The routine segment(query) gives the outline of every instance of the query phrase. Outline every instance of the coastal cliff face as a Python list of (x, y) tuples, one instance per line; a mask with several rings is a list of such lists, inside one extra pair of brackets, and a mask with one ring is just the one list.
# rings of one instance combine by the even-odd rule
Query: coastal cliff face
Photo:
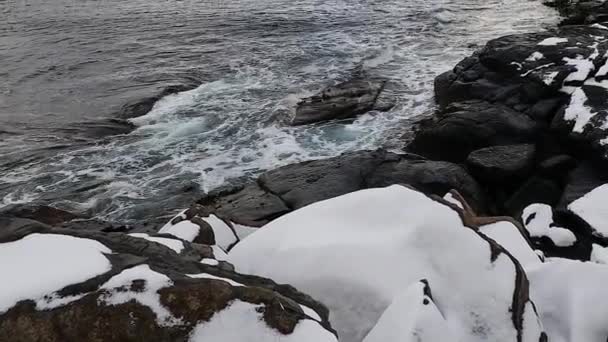
[(562, 26), (542, 32), (506, 36), (493, 40), (435, 80), (437, 111), (422, 121), (404, 151), (357, 151), (332, 158), (297, 163), (266, 172), (251, 182), (217, 189), (161, 225), (156, 217), (135, 226), (119, 226), (36, 204), (12, 206), (0, 211), (0, 272), (5, 280), (0, 286), (0, 341), (336, 341), (357, 342), (394, 341), (605, 342), (608, 337), (608, 211), (608, 24), (601, 23), (608, 9), (601, 1), (559, 2), (555, 5), (567, 16)]

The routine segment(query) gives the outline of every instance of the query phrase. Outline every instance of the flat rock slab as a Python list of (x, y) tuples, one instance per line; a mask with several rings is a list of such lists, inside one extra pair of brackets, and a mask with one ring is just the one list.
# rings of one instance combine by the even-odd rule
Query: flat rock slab
[(520, 178), (525, 176), (532, 169), (536, 150), (535, 146), (531, 144), (519, 144), (517, 145), (510, 145), (494, 146), (481, 149), (472, 152), (467, 158), (467, 164), (473, 175), (486, 181), (495, 182), (507, 182), (509, 178), (514, 177)]
[(440, 116), (430, 123), (423, 125), (407, 149), (412, 152), (434, 160), (444, 160), (452, 162), (463, 162), (471, 151), (490, 146), (533, 142), (537, 138), (538, 124), (524, 114), (503, 105), (493, 104), (483, 101), (469, 101), (453, 104)]
[(378, 98), (384, 87), (385, 81), (375, 81), (363, 79), (353, 79), (327, 88), (315, 95), (304, 99), (298, 103), (292, 125), (300, 125), (313, 123), (336, 119), (345, 119), (354, 117), (372, 110)]
[(231, 192), (211, 194), (198, 202), (226, 220), (248, 226), (259, 227), (285, 214), (313, 203), (367, 188), (381, 187), (393, 184), (408, 184), (428, 193), (441, 196), (453, 189), (458, 190), (477, 209), (481, 209), (484, 196), (477, 182), (459, 165), (447, 162), (430, 161), (412, 154), (397, 154), (380, 150), (352, 152), (331, 158), (303, 162), (282, 167), (262, 174), (257, 180)]

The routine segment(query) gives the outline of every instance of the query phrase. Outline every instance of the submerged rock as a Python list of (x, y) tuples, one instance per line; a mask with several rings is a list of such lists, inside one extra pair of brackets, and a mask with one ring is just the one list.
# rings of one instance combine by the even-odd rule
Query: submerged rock
[[(319, 93), (311, 97), (305, 98), (298, 103), (292, 125), (300, 125), (313, 123), (336, 119), (345, 119), (354, 117), (374, 109), (377, 100), (384, 87), (385, 81), (379, 81), (356, 78), (325, 89)], [(388, 110), (390, 107), (383, 106), (382, 110)]]
[(170, 85), (166, 86), (154, 94), (128, 103), (123, 106), (117, 115), (120, 119), (130, 119), (145, 115), (153, 108), (157, 101), (158, 101), (164, 97), (169, 95), (185, 91), (191, 90), (197, 87), (197, 84), (190, 82), (192, 83)]

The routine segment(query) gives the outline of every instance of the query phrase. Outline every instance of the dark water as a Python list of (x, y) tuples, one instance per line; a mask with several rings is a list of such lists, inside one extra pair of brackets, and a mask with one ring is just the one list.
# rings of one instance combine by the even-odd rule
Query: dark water
[[(344, 151), (379, 147), (400, 148), (400, 137), (413, 119), (428, 112), (432, 106), (432, 80), (486, 40), (509, 33), (536, 30), (556, 22), (555, 14), (538, 1), (516, 0), (425, 0), (215, 0), (211, 1), (139, 0), (0, 0), (0, 206), (36, 200), (113, 220), (130, 220), (188, 204), (192, 199), (230, 179), (296, 161), (336, 155)], [(347, 79), (358, 68), (370, 76), (390, 79), (384, 97), (398, 103), (389, 113), (369, 113), (350, 123), (342, 122), (295, 128), (284, 125), (298, 99), (328, 85)], [(114, 136), (116, 125), (109, 123), (124, 103), (154, 94), (167, 85), (195, 82), (199, 88), (163, 98), (148, 115), (131, 120), (138, 127), (131, 133)]]

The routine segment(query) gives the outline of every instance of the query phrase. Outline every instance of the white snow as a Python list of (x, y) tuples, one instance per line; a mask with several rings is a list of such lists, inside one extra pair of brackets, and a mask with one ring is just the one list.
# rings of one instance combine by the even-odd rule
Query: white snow
[[(599, 69), (595, 75), (596, 78), (602, 77), (607, 75), (608, 73), (608, 59)], [(608, 57), (608, 52), (604, 54), (604, 57)]]
[(433, 301), (424, 294), (424, 283), (418, 282), (409, 287), (400, 295), (396, 298), (383, 314), (376, 325), (365, 338), (363, 342), (442, 342), (451, 341), (456, 342), (461, 340), (456, 339), (450, 332), (448, 324), (438, 309)]
[(480, 227), (479, 231), (499, 244), (509, 252), (522, 266), (525, 270), (529, 264), (530, 265), (536, 264), (541, 262), (541, 260), (519, 230), (513, 223), (506, 221), (501, 221)]
[(186, 213), (188, 210), (189, 209), (184, 209), (175, 216), (160, 229), (160, 231), (167, 229), (173, 225), (172, 221), (177, 218), (179, 218), (182, 220), (186, 220), (187, 218)]
[(223, 249), (216, 245), (212, 246), (211, 246), (213, 253), (215, 259), (219, 261), (225, 261), (228, 259), (228, 255), (226, 253)]
[(579, 54), (576, 58), (572, 58), (564, 57), (563, 60), (567, 64), (575, 67), (576, 71), (572, 72), (568, 75), (564, 81), (564, 83), (575, 81), (585, 81), (591, 72), (595, 67), (593, 63), (593, 57), (585, 58)]
[(587, 97), (584, 91), (581, 87), (578, 87), (572, 92), (570, 102), (565, 111), (564, 115), (564, 119), (568, 121), (574, 121), (573, 132), (582, 133), (585, 127), (590, 121), (597, 113), (593, 112), (591, 108), (586, 106), (585, 103), (587, 101)]
[(453, 196), (451, 192), (449, 192), (442, 198), (445, 200), (453, 204), (454, 204), (461, 209), (465, 210), (464, 209), (463, 204), (456, 198)]
[(554, 81), (556, 76), (557, 77), (559, 74), (559, 72), (549, 72), (551, 73), (544, 74), (543, 77), (543, 82), (547, 85), (551, 85)]
[[(363, 190), (313, 204), (288, 214), (266, 225), (237, 245), (229, 254), (229, 261), (235, 265), (238, 272), (266, 276), (280, 283), (289, 283), (324, 303), (331, 311), (330, 319), (343, 341), (360, 342), (378, 320), (384, 311), (405, 288), (421, 279), (428, 279), (432, 285), (435, 302), (448, 321), (452, 339), (470, 342), (483, 341), (516, 341), (516, 335), (510, 311), (515, 283), (515, 265), (506, 254), (499, 254), (493, 263), (489, 244), (474, 231), (464, 226), (456, 211), (406, 187), (396, 185), (385, 188)], [(536, 331), (535, 323), (529, 322), (530, 329)]]
[(216, 266), (220, 263), (215, 259), (207, 258), (203, 258), (200, 262), (204, 264), (210, 265), (212, 266)]
[(184, 249), (184, 245), (182, 241), (174, 239), (157, 237), (152, 237), (148, 234), (142, 233), (131, 233), (130, 236), (144, 239), (161, 244), (173, 250), (179, 254)]
[(320, 322), (322, 320), (318, 313), (314, 310), (304, 305), (300, 304), (299, 304), (305, 314), (311, 318), (316, 320)]
[(263, 314), (259, 313), (256, 309), (263, 306), (240, 301), (235, 301), (227, 308), (213, 315), (209, 322), (200, 322), (193, 330), (189, 339), (190, 342), (253, 342), (257, 341), (290, 342), (337, 342), (336, 337), (331, 333), (325, 329), (315, 321), (306, 319), (298, 322), (293, 332), (288, 335), (284, 335), (269, 327), (263, 320)]
[(200, 278), (218, 280), (220, 280), (228, 283), (233, 286), (244, 286), (246, 285), (237, 282), (228, 278), (226, 278), (220, 277), (205, 273), (201, 273), (199, 274), (187, 274), (188, 277), (201, 279)]
[(238, 242), (238, 238), (235, 234), (233, 230), (225, 222), (214, 215), (210, 215), (209, 217), (201, 218), (205, 221), (211, 226), (214, 232), (215, 240), (216, 244), (225, 250), (237, 242)]
[(531, 54), (527, 59), (526, 57), (526, 61), (528, 61), (532, 62), (540, 60), (544, 58), (544, 56), (541, 52), (537, 51), (535, 51), (535, 52)]
[[(125, 270), (110, 279), (99, 288), (108, 291), (99, 296), (98, 303), (101, 305), (119, 305), (134, 300), (141, 304), (150, 308), (156, 314), (158, 326), (169, 326), (183, 324), (181, 319), (174, 317), (172, 313), (160, 303), (160, 299), (159, 290), (166, 287), (172, 286), (173, 282), (165, 275), (151, 270), (149, 266), (144, 264), (133, 267)], [(136, 280), (145, 280), (145, 287), (142, 292), (133, 291), (130, 285)]]
[(608, 266), (593, 263), (554, 258), (550, 259), (527, 272), (530, 283), (530, 295), (536, 305), (548, 336), (548, 340), (552, 342), (605, 342), (608, 335), (608, 288)]
[(259, 229), (260, 228), (246, 226), (232, 222), (234, 229), (239, 240), (243, 240), (244, 239)]
[(590, 256), (590, 261), (593, 262), (601, 264), (608, 264), (608, 248), (606, 247), (601, 246), (597, 244), (593, 244), (592, 246), (592, 250)]
[(200, 231), (200, 226), (188, 220), (185, 220), (173, 225), (169, 223), (159, 230), (159, 233), (169, 234), (177, 237), (186, 241), (192, 242), (198, 235)]
[[(0, 244), (0, 273), (2, 280), (0, 284), (0, 313), (5, 312), (20, 301), (29, 299), (34, 300), (43, 308), (47, 305), (52, 306), (61, 304), (53, 293), (60, 290), (69, 285), (80, 283), (111, 270), (111, 264), (104, 255), (112, 252), (107, 247), (94, 240), (56, 234), (42, 234), (34, 233), (19, 240)], [(46, 294), (47, 300), (42, 299)]]
[(605, 184), (594, 189), (580, 198), (568, 205), (568, 209), (587, 222), (591, 226), (594, 231), (594, 234), (601, 237), (608, 237), (608, 206), (605, 204), (608, 203), (608, 184)]
[[(572, 246), (577, 240), (574, 233), (567, 229), (559, 227), (552, 227), (553, 223), (553, 214), (551, 206), (544, 204), (536, 203), (530, 205), (524, 209), (522, 216), (522, 220), (526, 229), (532, 237), (540, 238), (544, 236), (549, 237), (555, 246), (562, 247)], [(531, 218), (533, 214), (535, 216)]]
[(561, 43), (567, 43), (568, 41), (568, 39), (566, 38), (553, 37), (545, 39), (544, 40), (538, 43), (538, 45), (543, 46), (554, 46)]

